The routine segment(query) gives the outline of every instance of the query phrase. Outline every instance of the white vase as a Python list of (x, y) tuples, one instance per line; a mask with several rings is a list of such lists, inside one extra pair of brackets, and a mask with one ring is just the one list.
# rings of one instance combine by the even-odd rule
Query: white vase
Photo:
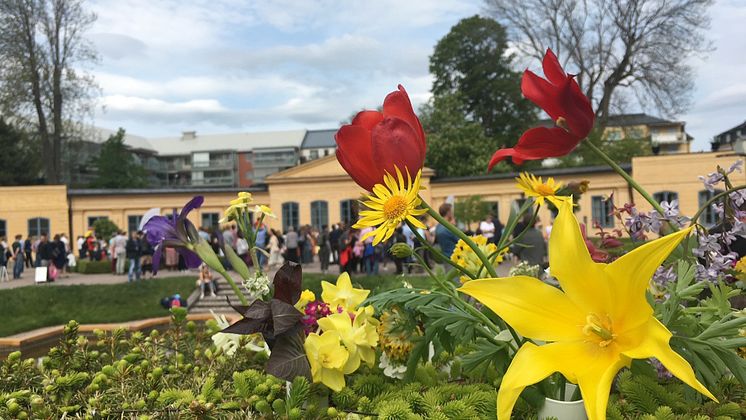
[(566, 401), (571, 398), (577, 387), (575, 384), (566, 384), (565, 391), (565, 401), (558, 400), (550, 398), (545, 398), (545, 405), (539, 410), (538, 417), (539, 420), (543, 420), (547, 418), (555, 418), (559, 420), (587, 420), (587, 415), (584, 407), (584, 403), (582, 399), (577, 401)]

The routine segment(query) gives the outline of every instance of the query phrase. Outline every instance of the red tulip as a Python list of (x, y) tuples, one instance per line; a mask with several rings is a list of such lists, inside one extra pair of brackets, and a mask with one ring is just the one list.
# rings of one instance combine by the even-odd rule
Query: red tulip
[(385, 172), (395, 174), (395, 165), (403, 172), (407, 169), (413, 177), (424, 165), (426, 146), (424, 131), (413, 109), (405, 89), (399, 84), (398, 90), (387, 94), (383, 104), (383, 111), (363, 111), (357, 114), (351, 124), (342, 126), (335, 135), (337, 146), (336, 156), (340, 164), (356, 183), (366, 190), (371, 191), (374, 185), (383, 183)]
[(520, 164), (524, 161), (564, 156), (573, 150), (581, 140), (587, 136), (594, 124), (594, 114), (590, 101), (582, 92), (573, 75), (565, 73), (554, 53), (548, 48), (543, 60), (543, 68), (546, 80), (527, 70), (523, 74), (521, 88), (524, 96), (544, 110), (555, 122), (556, 126), (552, 128), (540, 127), (531, 128), (522, 135), (515, 147), (497, 150), (488, 165), (488, 171), (497, 163), (509, 156), (515, 164)]

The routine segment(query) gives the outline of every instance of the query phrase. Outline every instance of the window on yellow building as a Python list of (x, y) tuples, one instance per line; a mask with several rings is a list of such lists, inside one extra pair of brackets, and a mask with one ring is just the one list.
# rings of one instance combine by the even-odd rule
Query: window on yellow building
[(87, 218), (88, 226), (89, 228), (93, 226), (96, 221), (100, 219), (107, 219), (107, 217), (105, 216), (91, 216)]
[(669, 204), (673, 201), (678, 199), (678, 194), (677, 192), (669, 191), (661, 191), (653, 194), (654, 199), (659, 203), (665, 201), (669, 203)]
[(591, 196), (592, 204), (592, 219), (595, 227), (597, 225), (604, 228), (612, 228), (614, 225), (614, 218), (612, 213), (613, 209), (612, 201), (602, 196)]
[(127, 219), (128, 223), (127, 225), (128, 229), (128, 233), (135, 232), (139, 231), (139, 226), (142, 219), (142, 215), (129, 215)]
[(38, 237), (42, 234), (50, 234), (50, 222), (48, 218), (36, 217), (38, 218), (34, 218), (28, 219), (28, 235)]
[(311, 202), (311, 226), (317, 229), (321, 229), (324, 224), (328, 226), (329, 222), (328, 217), (328, 202), (319, 200)]
[(209, 229), (218, 227), (219, 223), (220, 215), (219, 213), (209, 212), (211, 213), (201, 213), (201, 227)]
[(287, 233), (289, 227), (298, 228), (299, 224), (299, 206), (297, 202), (287, 202), (282, 204), (282, 216), (283, 230)]
[(340, 213), (341, 221), (348, 225), (348, 226), (353, 223), (357, 221), (357, 209), (355, 200), (344, 200), (340, 202)]
[(7, 235), (7, 227), (6, 220), (0, 219), (0, 237), (6, 237)]
[[(719, 216), (716, 211), (712, 207), (710, 204), (703, 212), (703, 213), (699, 220), (705, 227), (710, 227), (716, 224), (719, 220)], [(722, 190), (709, 191), (707, 190), (703, 190), (698, 193), (698, 203), (700, 208), (702, 207), (710, 200), (716, 195), (723, 192)], [(722, 201), (718, 199), (718, 203), (722, 203)]]

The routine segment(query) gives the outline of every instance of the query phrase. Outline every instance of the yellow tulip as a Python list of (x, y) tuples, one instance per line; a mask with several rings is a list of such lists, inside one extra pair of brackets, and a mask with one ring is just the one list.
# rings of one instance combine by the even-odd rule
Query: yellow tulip
[(331, 306), (333, 311), (338, 306), (342, 306), (344, 310), (354, 312), (357, 306), (365, 300), (370, 292), (369, 290), (360, 289), (356, 289), (352, 287), (351, 281), (348, 273), (342, 273), (338, 278), (335, 285), (325, 281), (321, 282), (322, 290), (322, 300)]
[(328, 331), (320, 335), (313, 333), (308, 336), (304, 344), (305, 351), (311, 367), (313, 381), (322, 383), (334, 391), (338, 392), (344, 388), (345, 384), (344, 374), (342, 369), (347, 362), (349, 354), (347, 350), (340, 344), (340, 334), (335, 331)]
[(549, 242), (550, 273), (559, 280), (562, 291), (534, 278), (524, 276), (470, 281), (458, 290), (477, 299), (501, 317), (523, 336), (551, 343), (539, 346), (527, 342), (518, 350), (502, 381), (497, 400), (498, 419), (509, 419), (514, 405), (523, 389), (544, 379), (554, 372), (560, 372), (570, 381), (579, 385), (589, 420), (605, 419), (609, 393), (613, 379), (621, 368), (630, 365), (632, 359), (657, 358), (672, 374), (711, 399), (716, 399), (697, 379), (689, 363), (672, 349), (669, 344), (672, 333), (654, 317), (652, 308), (645, 299), (649, 280), (664, 260), (690, 232), (691, 228), (661, 238), (641, 246), (609, 264), (594, 263), (591, 259), (569, 201), (560, 203), (559, 215), (555, 221)]

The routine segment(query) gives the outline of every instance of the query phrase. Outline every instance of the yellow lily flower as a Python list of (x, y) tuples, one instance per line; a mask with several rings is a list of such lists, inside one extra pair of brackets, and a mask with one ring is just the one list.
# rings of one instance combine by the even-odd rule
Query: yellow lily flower
[(369, 290), (359, 289), (353, 289), (349, 275), (346, 271), (339, 276), (335, 285), (325, 281), (321, 281), (322, 291), (321, 299), (333, 308), (337, 306), (342, 306), (344, 310), (352, 312), (356, 309), (358, 305), (366, 299), (370, 292)]
[(372, 318), (373, 307), (369, 306), (368, 307), (360, 308), (356, 314), (354, 322), (347, 312), (333, 314), (318, 320), (318, 325), (324, 332), (331, 331), (337, 332), (340, 336), (342, 342), (348, 351), (349, 355), (347, 362), (342, 370), (346, 375), (355, 372), (359, 367), (361, 360), (372, 367), (375, 362), (375, 348), (378, 344), (377, 321)]
[(570, 381), (579, 385), (589, 420), (606, 419), (606, 409), (612, 381), (621, 368), (630, 365), (632, 359), (657, 358), (672, 374), (711, 399), (716, 399), (697, 379), (689, 363), (668, 346), (672, 333), (654, 317), (652, 308), (645, 299), (648, 281), (664, 260), (690, 232), (691, 228), (661, 238), (639, 247), (609, 264), (596, 263), (591, 259), (569, 200), (561, 202), (559, 214), (555, 221), (549, 242), (550, 273), (559, 280), (562, 291), (534, 278), (525, 276), (470, 281), (458, 290), (477, 299), (510, 324), (522, 336), (551, 343), (539, 346), (527, 342), (518, 350), (502, 381), (497, 400), (498, 419), (509, 419), (514, 405), (523, 389), (558, 371)]
[(339, 343), (341, 339), (339, 333), (335, 331), (328, 331), (320, 335), (313, 333), (308, 336), (304, 344), (305, 351), (311, 367), (313, 381), (322, 383), (331, 389), (338, 392), (345, 387), (345, 379), (342, 369), (347, 362), (349, 354), (347, 350)]

